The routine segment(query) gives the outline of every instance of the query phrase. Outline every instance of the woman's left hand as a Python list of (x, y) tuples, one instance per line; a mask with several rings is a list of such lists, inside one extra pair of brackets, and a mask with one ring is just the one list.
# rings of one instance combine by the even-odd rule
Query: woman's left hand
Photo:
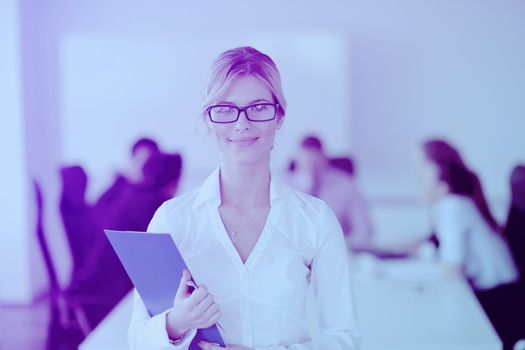
[(221, 349), (234, 350), (254, 350), (254, 349), (242, 346), (234, 345), (228, 345), (225, 347), (220, 346), (219, 344), (206, 342), (207, 341), (200, 341), (198, 344), (202, 350), (217, 350)]

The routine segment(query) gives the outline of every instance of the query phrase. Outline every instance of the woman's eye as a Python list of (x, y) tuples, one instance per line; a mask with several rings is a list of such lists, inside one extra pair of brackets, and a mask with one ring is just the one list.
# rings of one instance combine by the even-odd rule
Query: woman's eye
[(256, 105), (251, 107), (251, 110), (254, 111), (258, 112), (266, 110), (269, 107), (266, 105)]
[(218, 107), (220, 108), (216, 108), (215, 111), (217, 113), (225, 114), (230, 113), (234, 110), (233, 109), (232, 107)]

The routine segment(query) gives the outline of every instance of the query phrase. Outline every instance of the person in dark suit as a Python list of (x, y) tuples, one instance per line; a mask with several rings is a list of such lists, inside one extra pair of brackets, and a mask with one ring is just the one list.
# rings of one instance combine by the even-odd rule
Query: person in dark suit
[(141, 183), (129, 183), (121, 188), (119, 194), (113, 194), (111, 208), (107, 208), (102, 222), (105, 229), (125, 230), (136, 231), (145, 231), (149, 222), (155, 211), (163, 202), (171, 198), (176, 192), (182, 169), (182, 157), (178, 154), (165, 154), (159, 153), (150, 157), (143, 167), (143, 177)]
[(115, 180), (109, 188), (100, 196), (95, 205), (99, 217), (104, 222), (104, 217), (111, 214), (115, 201), (118, 201), (122, 193), (128, 191), (126, 189), (135, 185), (140, 185), (144, 180), (144, 174), (143, 170), (144, 166), (151, 157), (160, 153), (159, 146), (153, 139), (143, 137), (136, 141), (131, 148), (131, 158), (128, 167), (124, 171), (117, 173)]

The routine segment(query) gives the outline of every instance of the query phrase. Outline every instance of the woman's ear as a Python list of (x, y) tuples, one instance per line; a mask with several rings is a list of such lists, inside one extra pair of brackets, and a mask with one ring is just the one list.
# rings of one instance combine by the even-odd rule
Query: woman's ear
[(277, 129), (280, 129), (282, 127), (284, 120), (284, 116), (278, 116), (277, 121)]

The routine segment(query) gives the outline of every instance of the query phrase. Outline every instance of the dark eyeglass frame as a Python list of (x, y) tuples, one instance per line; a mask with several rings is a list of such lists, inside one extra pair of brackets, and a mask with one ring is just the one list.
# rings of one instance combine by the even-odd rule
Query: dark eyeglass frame
[[(211, 122), (221, 124), (228, 124), (237, 122), (239, 120), (241, 112), (244, 112), (247, 119), (252, 122), (265, 122), (270, 121), (275, 119), (277, 115), (278, 109), (280, 105), (279, 103), (261, 102), (263, 103), (257, 103), (253, 104), (243, 107), (239, 107), (234, 105), (226, 104), (212, 105), (207, 108), (207, 112)], [(234, 120), (225, 122), (214, 121), (211, 115), (211, 109), (216, 107), (227, 107), (236, 109), (238, 113), (237, 116)], [(271, 119), (257, 120), (252, 119), (248, 116), (247, 109), (255, 106), (259, 106), (264, 105), (270, 106), (270, 105), (274, 107), (274, 115)]]

